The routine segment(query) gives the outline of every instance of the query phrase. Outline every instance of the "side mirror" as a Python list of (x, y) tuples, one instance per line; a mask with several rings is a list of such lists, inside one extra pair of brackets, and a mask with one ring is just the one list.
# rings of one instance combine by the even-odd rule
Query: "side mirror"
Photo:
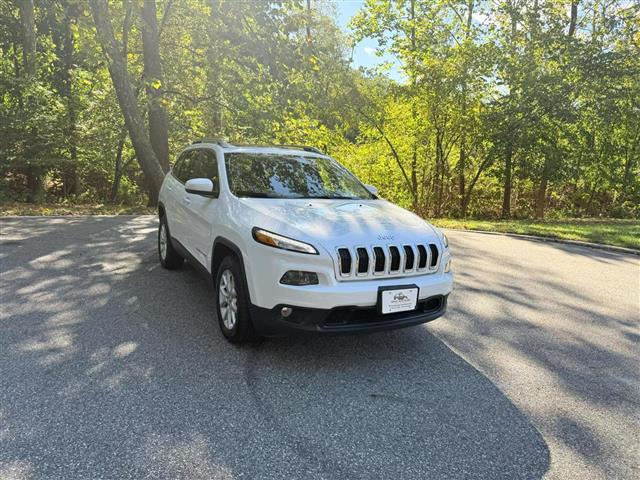
[(373, 195), (377, 197), (378, 195), (378, 190), (375, 186), (367, 184), (365, 184), (365, 188)]
[(185, 184), (185, 189), (187, 193), (195, 194), (205, 196), (212, 197), (216, 197), (218, 193), (217, 189), (214, 184), (212, 180), (205, 178), (195, 178), (188, 180)]

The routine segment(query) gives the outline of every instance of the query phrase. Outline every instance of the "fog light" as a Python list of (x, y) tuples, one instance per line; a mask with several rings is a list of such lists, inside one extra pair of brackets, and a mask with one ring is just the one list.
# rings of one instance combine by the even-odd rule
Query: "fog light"
[(444, 273), (449, 273), (451, 270), (451, 266), (452, 260), (449, 258), (445, 264)]
[(317, 274), (315, 272), (297, 271), (287, 271), (280, 280), (281, 284), (302, 286), (309, 285), (315, 285), (319, 283)]
[(291, 307), (282, 307), (281, 312), (281, 316), (285, 318), (290, 316), (292, 312), (293, 311)]

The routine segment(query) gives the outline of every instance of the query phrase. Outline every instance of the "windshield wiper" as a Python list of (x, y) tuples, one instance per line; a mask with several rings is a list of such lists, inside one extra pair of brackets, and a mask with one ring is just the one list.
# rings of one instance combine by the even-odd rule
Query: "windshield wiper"
[(238, 191), (233, 193), (238, 197), (264, 198), (286, 198), (284, 197), (276, 194), (265, 192), (242, 191)]
[(263, 198), (291, 199), (337, 199), (360, 200), (364, 200), (360, 197), (349, 196), (331, 195), (307, 196), (293, 196), (295, 195), (288, 196), (280, 195), (273, 193), (267, 192), (241, 191), (237, 191), (233, 193), (238, 197)]
[(323, 196), (315, 196), (307, 197), (305, 198), (316, 199), (342, 199), (357, 200), (361, 200), (361, 198), (360, 197), (346, 196), (341, 196), (333, 195), (335, 196), (329, 195), (325, 195)]

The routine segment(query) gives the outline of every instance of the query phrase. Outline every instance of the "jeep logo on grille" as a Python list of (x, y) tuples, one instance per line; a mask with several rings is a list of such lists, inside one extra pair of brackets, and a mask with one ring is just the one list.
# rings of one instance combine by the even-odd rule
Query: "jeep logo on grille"
[(377, 237), (378, 240), (383, 241), (390, 241), (394, 240), (394, 235), (390, 234), (379, 234)]

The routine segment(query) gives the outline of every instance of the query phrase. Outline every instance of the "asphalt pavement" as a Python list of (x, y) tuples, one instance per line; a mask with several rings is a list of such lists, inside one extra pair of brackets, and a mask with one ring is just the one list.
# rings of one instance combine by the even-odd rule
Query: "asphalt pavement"
[(640, 257), (580, 247), (475, 233), (449, 232), (457, 283), (446, 316), (426, 325), (396, 331), (357, 336), (268, 340), (257, 346), (237, 347), (226, 343), (216, 326), (211, 284), (191, 266), (172, 272), (159, 268), (155, 249), (157, 220), (151, 217), (0, 218), (0, 479), (131, 478), (243, 479), (539, 479), (639, 479), (640, 473)]

